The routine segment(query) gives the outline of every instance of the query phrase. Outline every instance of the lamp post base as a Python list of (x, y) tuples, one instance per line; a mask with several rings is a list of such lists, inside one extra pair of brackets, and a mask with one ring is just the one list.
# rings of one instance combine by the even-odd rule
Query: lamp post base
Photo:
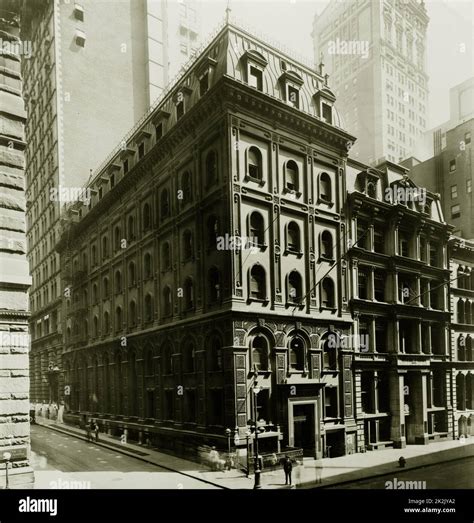
[(255, 470), (254, 487), (254, 489), (261, 489), (260, 476), (261, 478), (261, 471), (259, 470)]

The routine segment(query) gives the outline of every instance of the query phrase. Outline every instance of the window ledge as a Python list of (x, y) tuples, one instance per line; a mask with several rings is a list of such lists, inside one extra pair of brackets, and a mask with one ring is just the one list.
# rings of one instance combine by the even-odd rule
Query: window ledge
[(302, 196), (302, 192), (299, 191), (294, 189), (290, 189), (287, 187), (286, 186), (283, 190), (283, 193), (289, 195), (293, 195), (297, 198), (299, 198)]
[(320, 311), (325, 310), (333, 312), (336, 312), (337, 311), (337, 307), (320, 306)]
[(335, 259), (333, 257), (329, 257), (322, 255), (320, 255), (318, 259), (318, 263), (319, 262), (323, 261), (330, 262), (334, 263)]
[(330, 207), (333, 207), (335, 202), (318, 197), (316, 204), (318, 205), (320, 204), (324, 204)]
[(247, 182), (253, 182), (261, 186), (265, 186), (265, 182), (262, 177), (262, 179), (251, 176), (247, 173), (244, 178), (244, 181)]
[(288, 301), (286, 303), (287, 308), (288, 307), (295, 307), (301, 310), (305, 308), (306, 304), (304, 303)]
[(259, 298), (249, 297), (247, 300), (248, 303), (253, 302), (258, 302), (264, 304), (268, 304), (269, 302), (269, 301), (268, 297), (263, 298)]
[(285, 255), (291, 254), (296, 256), (299, 258), (301, 258), (303, 256), (303, 252), (300, 250), (295, 250), (290, 248), (286, 248), (284, 252), (284, 256)]

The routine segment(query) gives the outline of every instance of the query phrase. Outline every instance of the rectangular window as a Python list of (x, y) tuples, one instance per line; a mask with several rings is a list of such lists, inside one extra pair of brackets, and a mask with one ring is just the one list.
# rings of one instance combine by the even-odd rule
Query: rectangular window
[(338, 418), (337, 397), (337, 387), (324, 387), (325, 405), (325, 418)]
[(458, 204), (451, 206), (451, 218), (459, 218), (461, 215), (461, 209), (459, 204)]
[(164, 124), (160, 123), (155, 127), (156, 137), (157, 142), (163, 135), (163, 125)]
[(262, 91), (263, 82), (262, 79), (262, 71), (252, 66), (249, 67), (248, 82), (249, 86), (253, 87), (260, 91)]
[(366, 272), (362, 270), (358, 270), (358, 298), (361, 299), (367, 299), (368, 297), (367, 288), (367, 284), (368, 280)]
[(84, 11), (82, 6), (77, 4), (75, 4), (74, 11), (74, 18), (79, 21), (83, 22), (84, 20)]
[(449, 172), (454, 172), (456, 169), (456, 161), (455, 159), (451, 159), (449, 163)]
[(145, 152), (145, 145), (143, 142), (139, 144), (138, 149), (138, 158), (140, 159), (144, 156)]
[(111, 189), (114, 188), (115, 184), (115, 176), (116, 175), (112, 174), (110, 176), (110, 187)]
[(294, 87), (289, 85), (287, 88), (287, 92), (288, 96), (287, 100), (289, 104), (293, 106), (295, 108), (299, 108), (299, 90)]
[(471, 142), (471, 134), (470, 132), (466, 132), (464, 136), (464, 141), (466, 145), (470, 144)]
[(458, 196), (457, 189), (457, 185), (453, 185), (452, 187), (451, 185), (451, 199), (456, 199)]
[(200, 96), (202, 96), (208, 91), (209, 87), (209, 73), (207, 72), (200, 78), (199, 82), (200, 92)]
[(196, 422), (196, 391), (193, 389), (187, 389), (184, 398), (185, 402), (184, 415), (186, 422)]
[(384, 253), (384, 246), (385, 248), (384, 241), (384, 237), (382, 232), (375, 229), (374, 230), (374, 251), (378, 253)]
[(124, 174), (127, 174), (129, 170), (129, 164), (128, 159), (126, 160), (124, 160), (123, 164), (123, 168)]
[(174, 391), (172, 390), (165, 390), (164, 401), (164, 418), (167, 420), (172, 420), (173, 418), (173, 410)]
[(328, 104), (322, 103), (322, 115), (323, 121), (325, 121), (327, 123), (332, 124), (332, 108)]
[(184, 115), (184, 101), (181, 101), (176, 104), (176, 116), (178, 120)]

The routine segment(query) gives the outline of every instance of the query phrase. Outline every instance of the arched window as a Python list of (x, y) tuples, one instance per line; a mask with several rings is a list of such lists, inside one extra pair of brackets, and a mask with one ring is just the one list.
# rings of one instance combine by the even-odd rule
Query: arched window
[(164, 347), (163, 350), (163, 373), (166, 374), (172, 374), (173, 370), (173, 362), (172, 349), (168, 342)]
[(207, 223), (207, 227), (208, 249), (217, 249), (217, 241), (219, 225), (218, 219), (215, 215), (211, 215), (208, 219)]
[(134, 326), (138, 325), (137, 324), (137, 316), (136, 303), (133, 299), (129, 304), (129, 325)]
[(340, 345), (339, 336), (334, 332), (329, 332), (322, 337), (323, 348), (323, 369), (337, 370), (337, 350)]
[(465, 377), (462, 373), (458, 373), (456, 377), (456, 395), (457, 405), (456, 405), (458, 410), (466, 410), (466, 403)]
[(294, 191), (299, 192), (299, 171), (298, 166), (294, 160), (290, 160), (286, 162), (285, 169), (285, 178), (286, 184), (285, 182), (286, 189), (290, 191)]
[(253, 299), (257, 299), (262, 300), (266, 299), (266, 284), (265, 271), (261, 265), (255, 265), (250, 269), (249, 288), (249, 296)]
[(301, 304), (303, 298), (302, 285), (302, 279), (300, 274), (296, 271), (292, 271), (288, 276), (288, 302), (293, 303)]
[(257, 147), (253, 146), (247, 149), (247, 173), (249, 177), (259, 181), (261, 181), (263, 177), (262, 162), (262, 155), (260, 150)]
[(320, 176), (319, 183), (319, 192), (320, 200), (327, 202), (332, 202), (332, 196), (331, 179), (328, 173), (323, 172)]
[(193, 342), (190, 341), (185, 344), (183, 351), (183, 365), (185, 372), (192, 373), (190, 372), (195, 372), (195, 347)]
[(268, 341), (264, 336), (258, 335), (253, 338), (252, 343), (252, 352), (251, 350), (252, 357), (251, 368), (260, 371), (267, 371), (269, 368), (269, 354)]
[(215, 267), (214, 267), (209, 270), (208, 275), (208, 287), (209, 299), (210, 303), (215, 303), (220, 301), (220, 274), (219, 270)]
[(146, 203), (145, 204), (143, 208), (143, 229), (146, 231), (150, 229), (152, 225), (151, 212), (150, 204)]
[(108, 257), (108, 243), (107, 238), (105, 235), (102, 239), (102, 257), (104, 258)]
[(191, 174), (189, 171), (185, 171), (183, 175), (182, 176), (182, 190), (183, 192), (182, 197), (183, 195), (182, 204), (184, 205), (188, 204), (192, 201), (193, 197), (192, 184), (192, 179)]
[(466, 340), (466, 361), (474, 361), (473, 348), (474, 343), (472, 338), (471, 335), (467, 335)]
[(93, 266), (97, 265), (97, 249), (95, 245), (93, 245), (91, 250), (92, 254), (92, 262)]
[(217, 155), (215, 151), (211, 151), (207, 154), (206, 161), (206, 186), (209, 187), (217, 182)]
[(290, 340), (289, 349), (289, 365), (290, 369), (300, 371), (304, 370), (305, 350), (305, 344), (303, 340), (299, 337), (294, 337)]
[(466, 300), (465, 305), (465, 319), (464, 323), (469, 324), (473, 323), (472, 322), (472, 314), (471, 309), (472, 309), (470, 301)]
[(128, 218), (128, 228), (127, 226), (128, 237), (129, 241), (133, 241), (135, 238), (135, 223), (133, 215), (130, 215)]
[(132, 261), (131, 261), (128, 266), (128, 281), (129, 285), (134, 285), (136, 282), (136, 266), (134, 262)]
[(220, 338), (217, 336), (213, 336), (210, 341), (210, 369), (213, 371), (220, 371), (223, 369), (222, 352), (222, 344)]
[(321, 257), (324, 258), (333, 260), (333, 241), (331, 233), (328, 231), (323, 231), (321, 234)]
[(458, 354), (458, 361), (465, 361), (466, 359), (466, 338), (461, 334), (458, 338), (457, 342)]
[(150, 293), (148, 293), (145, 297), (145, 321), (148, 322), (152, 321), (154, 313), (153, 308), (153, 301), (152, 297)]
[(190, 260), (193, 256), (193, 239), (191, 231), (187, 230), (185, 230), (183, 234), (183, 259), (186, 260)]
[(122, 312), (122, 308), (119, 306), (117, 306), (115, 316), (115, 330), (118, 331), (122, 330), (123, 324), (122, 326), (123, 321)]
[(93, 321), (93, 335), (95, 338), (98, 337), (98, 317), (96, 316), (94, 316)]
[(329, 308), (334, 308), (335, 304), (335, 300), (334, 283), (332, 279), (328, 277), (323, 279), (321, 287), (321, 301), (322, 307)]
[(367, 195), (371, 198), (377, 199), (377, 188), (376, 183), (372, 182), (369, 182), (367, 185)]
[(264, 221), (263, 217), (260, 213), (255, 211), (250, 214), (249, 223), (249, 237), (253, 243), (253, 244), (258, 245), (264, 245)]
[(162, 220), (167, 218), (170, 214), (170, 208), (169, 193), (167, 189), (166, 188), (162, 190), (160, 197), (160, 216)]
[(118, 269), (115, 273), (115, 292), (118, 293), (122, 292), (122, 278), (121, 273)]
[(291, 220), (287, 227), (287, 250), (294, 252), (300, 252), (300, 231), (299, 227), (297, 223)]
[(121, 233), (120, 226), (117, 225), (114, 229), (114, 248), (116, 251), (120, 249), (121, 247)]
[(153, 276), (152, 269), (152, 261), (151, 254), (149, 253), (145, 253), (144, 260), (144, 275), (145, 279), (149, 279)]
[(184, 304), (185, 310), (190, 310), (194, 308), (194, 294), (193, 283), (192, 278), (187, 278), (184, 283)]
[(108, 298), (109, 296), (109, 281), (108, 277), (104, 277), (103, 282), (103, 296), (104, 298)]
[(172, 301), (171, 290), (169, 286), (165, 286), (163, 290), (163, 312), (164, 316), (171, 316), (172, 312)]
[(162, 247), (161, 254), (162, 254), (161, 258), (162, 264), (162, 270), (168, 270), (171, 266), (171, 259), (170, 246), (169, 242), (165, 242)]
[(103, 326), (104, 324), (103, 332), (104, 334), (108, 334), (110, 331), (110, 319), (108, 311), (105, 311), (104, 313), (104, 317)]
[(457, 303), (457, 319), (458, 323), (465, 323), (465, 312), (464, 301), (460, 299), (459, 299)]

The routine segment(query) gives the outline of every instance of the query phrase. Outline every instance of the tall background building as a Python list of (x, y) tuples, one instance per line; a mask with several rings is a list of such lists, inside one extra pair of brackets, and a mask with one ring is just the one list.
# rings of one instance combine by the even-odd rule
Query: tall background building
[(426, 141), (432, 144), (430, 157), (423, 162), (419, 162), (417, 158), (411, 157), (401, 163), (410, 168), (410, 176), (417, 184), (441, 195), (441, 202), (445, 219), (454, 226), (454, 234), (466, 239), (474, 239), (474, 208), (472, 187), (474, 179), (474, 169), (472, 153), (472, 137), (474, 133), (474, 77), (450, 89), (450, 120), (426, 133)]
[(426, 128), (428, 92), (428, 77), (426, 71), (426, 32), (429, 19), (423, 1), (409, 0), (401, 3), (392, 0), (378, 1), (343, 2), (332, 0), (320, 15), (315, 16), (313, 27), (314, 50), (315, 62), (324, 61), (347, 130), (359, 137), (351, 152), (351, 157), (373, 165), (385, 159), (397, 162), (408, 155)]
[[(61, 350), (59, 257), (54, 250), (62, 204), (77, 197), (73, 190), (84, 186), (93, 170), (146, 111), (150, 105), (163, 91), (170, 77), (183, 62), (188, 60), (198, 42), (196, 1), (171, 2), (150, 0), (98, 2), (88, 1), (73, 3), (40, 0), (23, 4), (22, 40), (31, 41), (32, 57), (23, 60), (22, 73), (24, 78), (26, 106), (29, 118), (26, 130), (26, 175), (28, 255), (32, 280), (30, 295), (32, 347), (31, 368), (33, 401), (59, 401), (58, 391), (61, 384), (60, 354)], [(176, 48), (180, 49), (179, 54), (169, 54)]]
[[(0, 54), (0, 459), (5, 462), (5, 453), (10, 453), (10, 481), (13, 486), (27, 486), (33, 482), (33, 472), (29, 464), (30, 442), (29, 431), (28, 310), (27, 290), (30, 284), (26, 257), (24, 171), (24, 127), (26, 114), (24, 108), (20, 67), (19, 24), (19, 2), (14, 0), (3, 0), (0, 9), (0, 32), (2, 43)], [(5, 475), (2, 469), (0, 488), (5, 485)]]

